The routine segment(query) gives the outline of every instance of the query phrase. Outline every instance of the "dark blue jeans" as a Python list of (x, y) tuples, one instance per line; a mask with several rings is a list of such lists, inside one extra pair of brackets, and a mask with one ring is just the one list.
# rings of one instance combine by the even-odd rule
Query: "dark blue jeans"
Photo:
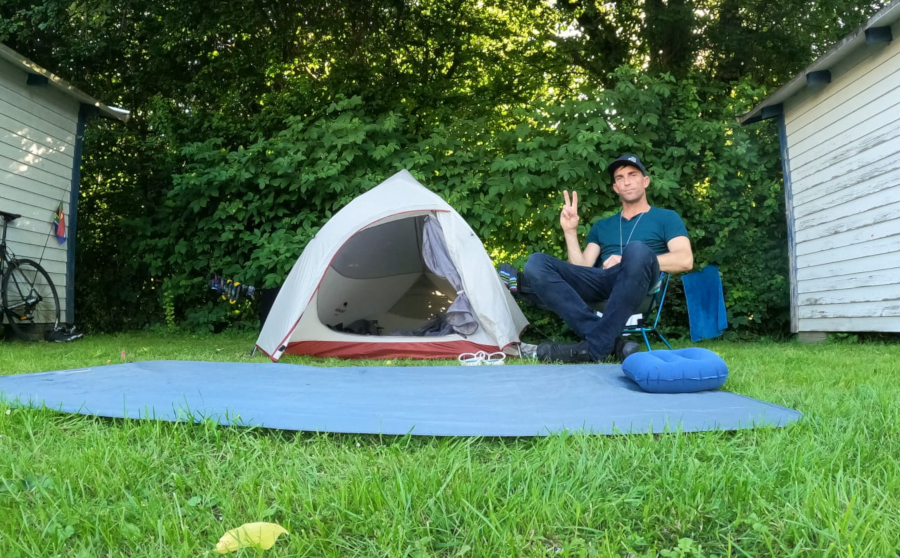
[[(524, 286), (520, 288), (519, 297), (558, 314), (577, 335), (588, 341), (590, 356), (598, 360), (605, 358), (613, 352), (616, 338), (620, 335), (629, 317), (635, 313), (643, 301), (650, 287), (659, 278), (659, 264), (655, 253), (642, 242), (631, 242), (625, 246), (620, 264), (608, 269), (578, 266), (541, 253), (534, 253), (528, 260), (524, 268)], [(607, 300), (602, 319), (588, 306)]]

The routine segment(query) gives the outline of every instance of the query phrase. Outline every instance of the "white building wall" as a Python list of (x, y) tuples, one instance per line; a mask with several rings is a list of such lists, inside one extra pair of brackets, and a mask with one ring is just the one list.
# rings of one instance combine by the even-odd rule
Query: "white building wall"
[(832, 83), (818, 89), (808, 89), (783, 103), (792, 198), (793, 231), (795, 242), (795, 286), (791, 289), (795, 331), (851, 332), (856, 331), (900, 332), (900, 39), (900, 23), (893, 26), (894, 41), (863, 47), (831, 70)]
[(79, 102), (53, 88), (26, 85), (27, 73), (0, 59), (0, 210), (23, 215), (9, 227), (7, 243), (17, 256), (38, 261), (47, 270), (56, 286), (63, 314), (62, 321), (66, 321), (67, 254), (68, 244), (73, 241), (72, 234), (67, 233), (67, 242), (61, 245), (53, 234), (48, 238), (54, 213), (62, 201), (67, 220), (71, 213), (69, 206)]

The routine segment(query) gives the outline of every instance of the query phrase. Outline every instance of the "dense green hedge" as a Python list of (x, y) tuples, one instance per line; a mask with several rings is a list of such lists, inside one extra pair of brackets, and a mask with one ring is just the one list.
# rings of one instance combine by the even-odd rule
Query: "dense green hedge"
[[(406, 169), (455, 207), (482, 238), (494, 260), (521, 263), (535, 250), (565, 256), (558, 221), (563, 189), (579, 191), (583, 235), (595, 219), (614, 213), (620, 205), (603, 168), (622, 151), (637, 153), (647, 163), (652, 179), (649, 197), (652, 204), (677, 210), (688, 225), (695, 251), (696, 268), (717, 263), (722, 271), (730, 321), (738, 326), (777, 331), (786, 327), (788, 298), (784, 214), (776, 133), (768, 126), (741, 128), (734, 116), (747, 108), (733, 99), (753, 99), (753, 90), (720, 91), (699, 78), (677, 81), (667, 76), (651, 78), (630, 69), (620, 69), (614, 77), (616, 86), (586, 98), (516, 110), (490, 121), (462, 119), (438, 123), (425, 129), (402, 113), (372, 111), (361, 97), (341, 98), (314, 116), (288, 118), (281, 131), (242, 145), (229, 145), (221, 137), (183, 146), (171, 189), (156, 211), (132, 222), (136, 249), (156, 286), (163, 286), (179, 317), (187, 317), (193, 324), (212, 327), (233, 318), (230, 305), (213, 303), (203, 285), (211, 270), (262, 287), (278, 286), (317, 229), (346, 203), (400, 169)], [(678, 281), (669, 314), (672, 324), (687, 324)]]

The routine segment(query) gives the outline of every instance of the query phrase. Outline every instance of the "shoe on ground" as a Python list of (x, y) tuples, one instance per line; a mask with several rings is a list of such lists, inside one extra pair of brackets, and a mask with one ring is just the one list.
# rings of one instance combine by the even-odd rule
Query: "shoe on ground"
[(597, 362), (590, 355), (587, 340), (572, 344), (560, 343), (543, 343), (537, 346), (536, 357), (542, 362), (549, 363), (553, 362), (572, 363), (586, 363)]
[[(575, 344), (555, 343), (543, 343), (537, 346), (536, 357), (541, 361), (547, 363), (553, 362), (572, 363), (590, 363), (598, 361), (590, 356), (588, 342), (584, 340)], [(628, 340), (621, 336), (616, 339), (613, 352), (606, 360), (624, 361), (630, 355), (640, 351), (640, 345), (633, 341)]]
[(614, 354), (616, 359), (620, 362), (622, 362), (629, 356), (640, 351), (640, 345), (636, 342), (628, 340), (624, 337), (620, 336), (616, 340), (614, 347)]
[(74, 341), (83, 338), (83, 333), (76, 330), (75, 325), (68, 329), (61, 328), (46, 332), (45, 336), (45, 340), (52, 342), (62, 343)]

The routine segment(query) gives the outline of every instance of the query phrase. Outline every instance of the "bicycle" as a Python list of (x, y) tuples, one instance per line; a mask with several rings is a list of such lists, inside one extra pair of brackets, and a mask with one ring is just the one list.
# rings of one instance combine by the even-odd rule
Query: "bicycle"
[(38, 324), (52, 324), (54, 331), (59, 329), (61, 313), (59, 299), (56, 289), (49, 275), (38, 263), (28, 259), (19, 259), (8, 247), (6, 241), (8, 224), (22, 216), (0, 211), (0, 215), (3, 219), (2, 239), (0, 239), (0, 272), (2, 276), (0, 283), (0, 302), (0, 316), (5, 315), (14, 333), (21, 339), (28, 339), (30, 326)]

